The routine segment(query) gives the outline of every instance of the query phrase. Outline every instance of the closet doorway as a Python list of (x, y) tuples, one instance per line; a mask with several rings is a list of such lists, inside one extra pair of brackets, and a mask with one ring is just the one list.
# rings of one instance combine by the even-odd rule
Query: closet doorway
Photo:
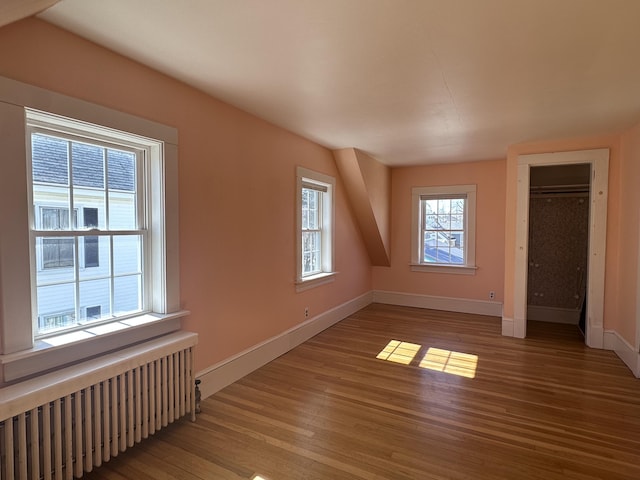
[(530, 176), (527, 295), (527, 322), (536, 321), (576, 325), (585, 337), (586, 325), (586, 302), (589, 232), (589, 208), (591, 169), (590, 164), (570, 164), (568, 165), (540, 166), (531, 167)]
[(574, 151), (539, 154), (519, 155), (517, 161), (515, 256), (514, 255), (513, 319), (503, 318), (503, 333), (519, 338), (526, 338), (528, 309), (529, 229), (530, 175), (532, 169), (536, 167), (582, 164), (590, 165), (590, 172), (588, 264), (586, 274), (585, 329), (586, 345), (596, 348), (604, 348), (604, 331), (603, 327), (606, 237), (608, 190), (609, 149), (604, 149)]

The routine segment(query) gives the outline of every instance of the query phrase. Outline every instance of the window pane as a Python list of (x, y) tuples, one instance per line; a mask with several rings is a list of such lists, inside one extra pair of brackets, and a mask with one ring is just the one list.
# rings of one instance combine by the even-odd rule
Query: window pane
[(438, 219), (437, 215), (427, 215), (426, 218), (426, 225), (425, 229), (427, 229), (431, 230), (440, 228), (438, 222), (437, 217)]
[(132, 275), (114, 278), (114, 315), (120, 315), (136, 312), (142, 310), (142, 275)]
[(452, 215), (451, 218), (451, 229), (454, 230), (463, 230), (464, 228), (464, 216), (460, 214), (456, 214), (458, 215)]
[(32, 176), (34, 182), (41, 182), (50, 184), (69, 185), (68, 176), (68, 154), (67, 156), (68, 143), (66, 140), (39, 134), (33, 134), (31, 137), (32, 149)]
[(142, 272), (142, 237), (138, 235), (133, 236), (113, 236), (114, 260), (114, 275), (134, 274), (138, 274)]
[(63, 328), (67, 328), (75, 325), (75, 283), (64, 283), (55, 285), (41, 286), (37, 288), (38, 322), (38, 327), (41, 332), (46, 332)]
[(87, 321), (86, 311), (86, 307), (91, 306), (100, 306), (102, 315), (109, 315), (110, 311), (110, 282), (108, 278), (103, 279), (89, 280), (79, 282), (80, 297), (79, 302), (81, 313), (81, 321)]
[(110, 190), (117, 190), (131, 192), (136, 192), (136, 158), (135, 153), (109, 149), (107, 150), (108, 168), (108, 186)]
[(450, 213), (450, 200), (448, 199), (442, 199), (438, 200), (438, 213), (441, 214), (446, 214)]
[(434, 232), (424, 232), (424, 247), (423, 258), (424, 262), (437, 262), (437, 247), (436, 238), (437, 234)]
[(71, 150), (72, 154), (73, 185), (103, 189), (105, 184), (104, 179), (104, 148), (98, 146), (75, 142), (72, 142), (72, 146)]
[(442, 215), (438, 215), (437, 218), (438, 227), (439, 229), (448, 230), (450, 229), (450, 216), (446, 214)]
[(138, 229), (136, 196), (135, 194), (115, 192), (109, 192), (109, 229), (114, 230), (133, 230)]
[(436, 258), (438, 263), (450, 263), (449, 249), (447, 247), (439, 246), (438, 245)]
[(42, 238), (41, 243), (41, 264), (43, 269), (69, 268), (74, 266), (74, 248), (75, 242), (73, 238), (68, 238)]
[(89, 236), (78, 238), (79, 258), (79, 280), (85, 280), (108, 277), (111, 273), (110, 260), (110, 236)]
[(437, 205), (438, 201), (433, 199), (429, 199), (431, 200), (424, 200), (424, 211), (428, 214), (436, 214), (438, 210)]
[(320, 205), (322, 192), (316, 190), (303, 188), (302, 191), (302, 229), (320, 229)]
[(302, 274), (308, 274), (317, 273), (321, 271), (321, 251), (320, 247), (321, 237), (321, 233), (317, 231), (302, 232)]
[(465, 200), (464, 198), (459, 198), (457, 199), (452, 199), (452, 202), (451, 213), (456, 214), (464, 214)]

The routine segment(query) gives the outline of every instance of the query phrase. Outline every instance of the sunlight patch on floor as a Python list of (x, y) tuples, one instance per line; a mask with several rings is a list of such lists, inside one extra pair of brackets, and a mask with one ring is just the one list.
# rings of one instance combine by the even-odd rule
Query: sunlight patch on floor
[(475, 355), (430, 347), (418, 366), (422, 368), (433, 370), (474, 379), (478, 361), (478, 357)]
[[(475, 378), (478, 361), (477, 355), (430, 347), (420, 362), (418, 367), (422, 368), (437, 371), (468, 378)], [(396, 340), (391, 340), (378, 354), (375, 358), (387, 361), (408, 365), (412, 362), (422, 347), (422, 345)]]
[(391, 340), (387, 345), (376, 357), (376, 358), (406, 365), (410, 364), (413, 359), (421, 348), (421, 345), (395, 340)]

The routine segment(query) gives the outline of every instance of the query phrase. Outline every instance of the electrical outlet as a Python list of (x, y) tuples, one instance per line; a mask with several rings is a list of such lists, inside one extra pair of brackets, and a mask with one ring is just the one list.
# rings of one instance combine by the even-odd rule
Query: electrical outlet
[(304, 312), (305, 319), (306, 318), (310, 317), (309, 316), (309, 307), (305, 307)]
[(495, 296), (495, 292), (494, 291), (490, 291), (489, 293), (489, 297), (492, 301), (493, 300)]

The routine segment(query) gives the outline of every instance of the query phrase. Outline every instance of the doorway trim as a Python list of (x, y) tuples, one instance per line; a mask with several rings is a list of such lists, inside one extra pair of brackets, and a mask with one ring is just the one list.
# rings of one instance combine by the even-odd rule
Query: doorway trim
[(513, 337), (526, 338), (527, 315), (528, 234), (529, 218), (530, 167), (545, 166), (575, 164), (591, 164), (589, 224), (588, 270), (586, 305), (586, 345), (595, 348), (604, 348), (604, 330), (603, 326), (607, 213), (609, 149), (598, 149), (551, 153), (519, 155), (517, 161), (517, 183), (516, 228), (514, 290), (514, 322)]

